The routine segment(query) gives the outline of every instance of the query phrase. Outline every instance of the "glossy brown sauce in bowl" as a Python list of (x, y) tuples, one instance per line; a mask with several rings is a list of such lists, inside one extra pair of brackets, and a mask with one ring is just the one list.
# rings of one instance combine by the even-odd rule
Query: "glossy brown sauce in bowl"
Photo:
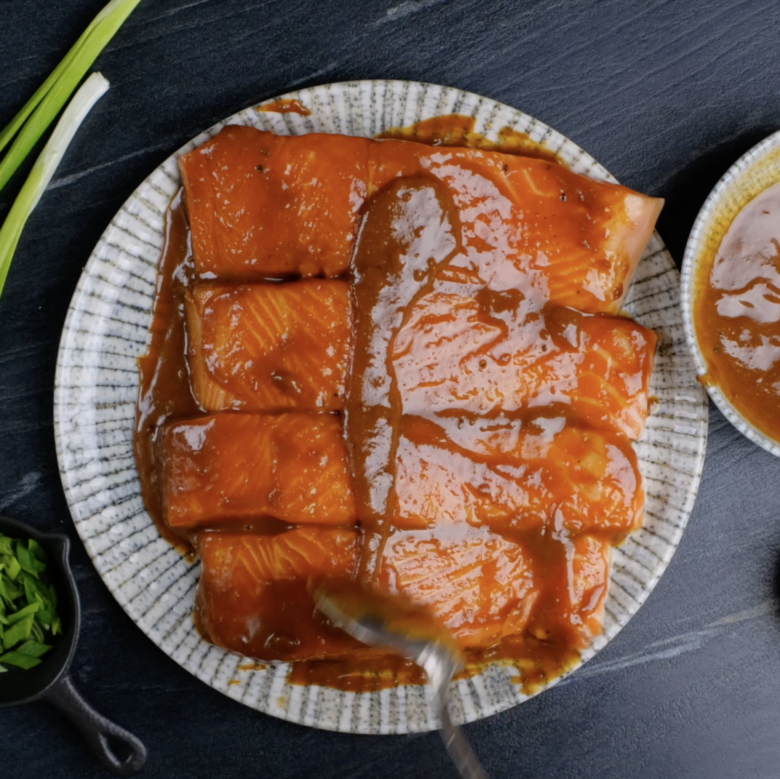
[(712, 262), (699, 266), (697, 290), (693, 308), (694, 320), (699, 346), (707, 365), (707, 373), (702, 379), (704, 384), (718, 386), (740, 414), (762, 432), (780, 443), (780, 184), (775, 184), (746, 204), (728, 227)]

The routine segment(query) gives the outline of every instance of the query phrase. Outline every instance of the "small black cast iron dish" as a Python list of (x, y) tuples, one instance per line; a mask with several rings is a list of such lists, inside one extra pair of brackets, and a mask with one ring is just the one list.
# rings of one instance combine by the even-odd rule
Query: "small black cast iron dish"
[[(83, 699), (72, 683), (69, 673), (77, 642), (81, 616), (81, 608), (75, 581), (68, 560), (70, 541), (66, 535), (43, 533), (24, 523), (0, 516), (0, 533), (15, 538), (34, 538), (47, 552), (49, 564), (47, 570), (58, 597), (58, 609), (63, 627), (63, 634), (55, 638), (55, 647), (42, 658), (42, 664), (28, 670), (10, 671), (0, 675), (0, 707), (23, 704), (42, 699), (49, 701), (65, 713), (82, 734), (97, 758), (112, 774), (119, 776), (132, 776), (141, 771), (146, 760), (146, 749), (137, 737), (101, 715)], [(113, 750), (111, 741), (128, 753), (124, 759), (120, 759)]]

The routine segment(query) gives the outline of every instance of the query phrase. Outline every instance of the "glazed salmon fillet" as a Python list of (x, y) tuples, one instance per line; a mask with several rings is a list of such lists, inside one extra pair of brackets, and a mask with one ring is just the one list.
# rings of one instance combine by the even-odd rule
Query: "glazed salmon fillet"
[(360, 650), (359, 644), (331, 626), (316, 614), (307, 591), (307, 582), (312, 577), (350, 578), (354, 571), (358, 549), (358, 532), (350, 528), (305, 527), (291, 530), (277, 535), (257, 535), (226, 533), (202, 533), (197, 541), (202, 570), (197, 597), (197, 620), (200, 629), (209, 640), (228, 649), (254, 658), (292, 660), (314, 657), (337, 657)]
[(227, 126), (213, 139), (179, 158), (192, 234), (193, 252), (198, 274), (222, 280), (243, 280), (317, 275), (336, 276), (346, 271), (355, 236), (358, 213), (364, 199), (369, 140), (335, 135), (312, 134), (298, 137), (285, 137), (243, 126)]
[(579, 535), (571, 542), (551, 544), (542, 555), (531, 539), (503, 537), (484, 528), (462, 528), (445, 534), (426, 530), (396, 530), (385, 539), (368, 542), (379, 550), (363, 573), (373, 590), (391, 596), (400, 594), (429, 609), (435, 619), (449, 629), (462, 649), (483, 649), (527, 632), (541, 641), (560, 640), (565, 634), (567, 643), (583, 649), (600, 631), (608, 585), (610, 544), (597, 536)]
[(164, 512), (170, 528), (181, 529), (216, 526), (231, 520), (248, 520), (268, 517), (291, 523), (348, 524), (357, 520), (347, 461), (346, 448), (337, 416), (302, 412), (276, 415), (223, 413), (167, 423), (161, 427), (156, 444), (156, 459), (161, 464), (160, 485)]
[(619, 311), (639, 260), (651, 236), (664, 201), (648, 197), (621, 186), (596, 181), (574, 173), (562, 165), (547, 160), (468, 148), (442, 148), (388, 139), (370, 152), (368, 191), (372, 195), (399, 177), (432, 177), (446, 185), (459, 223), (460, 241), (458, 256), (451, 262), (450, 277), (485, 285), (495, 290), (521, 289), (526, 296), (589, 312), (614, 313)]
[(489, 527), (500, 532), (539, 530), (623, 534), (640, 527), (644, 500), (641, 476), (633, 447), (621, 436), (575, 427), (564, 416), (556, 417), (547, 411), (542, 415), (520, 421), (451, 419), (449, 428), (441, 428), (422, 418), (404, 418), (395, 466), (393, 493), (386, 518), (394, 527), (407, 529), (440, 527), (461, 523)]
[(246, 280), (313, 275), (336, 276), (346, 271), (357, 236), (361, 209), (366, 198), (400, 177), (426, 177), (443, 183), (458, 214), (459, 250), (452, 272), (496, 289), (524, 288), (524, 293), (589, 312), (618, 312), (635, 268), (653, 230), (662, 203), (621, 186), (594, 181), (548, 161), (478, 149), (433, 147), (409, 142), (316, 134), (288, 138), (246, 127), (228, 126), (211, 140), (179, 159), (192, 232), (194, 257), (198, 273), (222, 280)]
[(392, 595), (402, 594), (417, 604), (427, 607), (438, 621), (448, 628), (461, 647), (468, 648), (489, 646), (508, 633), (520, 632), (526, 624), (535, 599), (534, 580), (528, 557), (521, 546), (483, 529), (468, 528), (457, 534), (437, 534), (431, 531), (395, 531), (384, 541), (374, 566), (365, 574), (375, 590)]
[(195, 614), (201, 634), (220, 647), (262, 660), (347, 660), (379, 657), (317, 614), (310, 592), (314, 581), (325, 578), (408, 599), (449, 629), (469, 659), (527, 661), (547, 680), (602, 631), (612, 546), (642, 525), (645, 493), (633, 442), (641, 439), (648, 416), (656, 334), (621, 314), (632, 277), (651, 236), (663, 202), (615, 184), (594, 181), (552, 161), (480, 149), (320, 134), (286, 137), (232, 125), (179, 159), (192, 251), (176, 267), (190, 273), (174, 303), (184, 314), (182, 361), (178, 375), (189, 377), (187, 418), (158, 417), (154, 459), (164, 524), (192, 542), (203, 563)]
[(414, 303), (391, 345), (390, 354), (404, 413), (426, 416), (466, 413), (484, 415), (528, 411), (553, 404), (565, 405), (568, 415), (582, 419), (585, 424), (624, 434), (635, 440), (641, 437), (648, 412), (650, 380), (657, 340), (653, 332), (629, 319), (600, 315), (586, 315), (569, 308), (550, 306), (532, 315), (523, 310), (523, 297), (508, 291), (498, 293), (483, 290), (474, 295), (433, 292)]
[(207, 284), (196, 286), (186, 297), (188, 356), (193, 392), (198, 403), (208, 412), (231, 410), (266, 412), (294, 409), (331, 411), (343, 408), (346, 376), (352, 333), (348, 282), (340, 280), (310, 279), (292, 283), (235, 285)]

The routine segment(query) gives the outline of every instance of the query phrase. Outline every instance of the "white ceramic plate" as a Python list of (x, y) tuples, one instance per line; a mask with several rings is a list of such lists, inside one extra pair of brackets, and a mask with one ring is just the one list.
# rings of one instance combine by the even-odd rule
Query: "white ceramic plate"
[[(699, 347), (693, 320), (693, 304), (696, 293), (698, 267), (703, 263), (709, 263), (718, 251), (723, 237), (737, 214), (757, 195), (780, 181), (780, 131), (762, 141), (741, 157), (723, 176), (708, 197), (698, 215), (688, 240), (684, 257), (682, 273), (681, 296), (686, 339), (699, 375), (707, 374), (706, 361)], [(776, 456), (780, 456), (780, 443), (767, 436), (737, 411), (719, 387), (709, 386), (707, 391), (723, 415), (742, 433), (749, 439)]]
[[(615, 181), (605, 169), (572, 142), (526, 114), (486, 98), (451, 88), (404, 81), (365, 81), (322, 86), (287, 94), (309, 108), (312, 115), (258, 113), (253, 106), (212, 127), (179, 150), (142, 183), (109, 225), (89, 259), (71, 303), (60, 346), (55, 389), (55, 435), (62, 480), (75, 525), (102, 579), (128, 614), (153, 641), (183, 667), (214, 688), (254, 709), (304, 725), (355, 733), (403, 733), (433, 730), (438, 724), (428, 705), (426, 688), (411, 686), (360, 694), (286, 684), (288, 667), (283, 664), (263, 670), (239, 670), (243, 658), (202, 641), (193, 625), (191, 611), (200, 568), (172, 549), (159, 535), (143, 504), (131, 445), (138, 383), (136, 359), (146, 351), (166, 207), (180, 185), (176, 158), (212, 137), (226, 124), (245, 124), (287, 135), (318, 131), (371, 137), (389, 127), (409, 125), (424, 118), (454, 113), (476, 117), (476, 130), (494, 138), (503, 126), (524, 132), (559, 155), (575, 171), (599, 180)], [(679, 275), (658, 234), (647, 247), (626, 306), (637, 320), (659, 332), (660, 345), (651, 392), (660, 400), (643, 440), (636, 445), (647, 491), (645, 527), (615, 551), (603, 634), (582, 657), (583, 663), (615, 636), (645, 601), (673, 556), (691, 512), (700, 480), (706, 443), (707, 403), (686, 349), (679, 302)], [(453, 719), (466, 723), (506, 709), (526, 699), (512, 680), (514, 669), (493, 665), (474, 678), (453, 683)]]

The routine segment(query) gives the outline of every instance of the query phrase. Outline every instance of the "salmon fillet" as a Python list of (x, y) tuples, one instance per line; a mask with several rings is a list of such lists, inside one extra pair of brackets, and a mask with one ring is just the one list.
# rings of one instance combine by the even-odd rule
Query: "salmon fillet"
[[(290, 139), (248, 128), (230, 127), (180, 160), (197, 270), (202, 282), (185, 299), (193, 393), (210, 416), (162, 425), (156, 443), (163, 503), (169, 525), (198, 532), (203, 571), (197, 599), (200, 628), (209, 641), (260, 659), (350, 658), (367, 651), (315, 615), (306, 584), (312, 577), (359, 578), (371, 588), (427, 607), (467, 651), (516, 643), (522, 654), (535, 644), (582, 649), (600, 632), (609, 575), (610, 544), (641, 525), (644, 499), (641, 476), (630, 440), (643, 435), (656, 337), (651, 331), (617, 315), (663, 202), (619, 186), (592, 181), (549, 161), (487, 151), (314, 134)], [(302, 526), (274, 535), (238, 535), (235, 523), (268, 517)], [(351, 287), (345, 281), (292, 278), (339, 275), (350, 271)], [(324, 412), (344, 410), (346, 441), (338, 417)]]
[[(449, 629), (461, 648), (484, 647), (493, 644), (509, 633), (521, 632), (527, 621), (535, 600), (534, 583), (530, 562), (521, 546), (483, 529), (465, 528), (458, 532), (442, 534), (427, 530), (394, 531), (382, 546), (373, 568), (366, 572), (373, 588), (390, 595), (403, 595), (417, 604), (427, 607), (438, 621)], [(368, 546), (378, 543), (369, 539)]]
[(197, 285), (186, 297), (189, 365), (193, 392), (198, 403), (208, 412), (227, 410), (266, 412), (290, 409), (331, 411), (342, 409), (352, 333), (348, 282), (311, 279), (287, 284), (256, 284), (232, 286), (215, 284)]
[(522, 288), (525, 294), (589, 312), (618, 312), (639, 258), (652, 233), (662, 202), (617, 185), (595, 182), (548, 161), (476, 149), (436, 147), (402, 141), (380, 141), (337, 135), (312, 134), (288, 138), (246, 127), (228, 126), (212, 139), (179, 159), (193, 237), (193, 252), (198, 273), (222, 280), (256, 280), (297, 274), (334, 276), (346, 271), (357, 234), (360, 210), (367, 197), (399, 177), (423, 176), (441, 181), (448, 189), (459, 217), (459, 256), (452, 261), (453, 271), (497, 290)]
[(272, 517), (289, 523), (348, 524), (356, 520), (355, 506), (347, 464), (345, 444), (337, 416), (301, 412), (276, 415), (224, 413), (168, 423), (160, 428), (156, 445), (156, 458), (160, 466), (162, 503), (167, 522), (172, 528), (183, 529), (213, 526), (227, 521)]
[(230, 650), (260, 659), (289, 661), (314, 657), (338, 657), (360, 651), (360, 644), (332, 626), (315, 611), (306, 586), (311, 577), (349, 578), (354, 570), (358, 548), (358, 532), (349, 528), (304, 527), (275, 535), (252, 535), (228, 533), (204, 533), (199, 536), (198, 545), (202, 568), (196, 602), (198, 626), (207, 639)]
[(199, 274), (222, 280), (253, 280), (284, 277), (291, 274), (335, 276), (346, 271), (355, 235), (358, 213), (365, 196), (365, 174), (370, 140), (336, 135), (313, 134), (297, 137), (285, 137), (243, 126), (227, 126), (214, 138), (178, 159), (192, 231), (194, 260)]
[(583, 423), (640, 439), (648, 412), (650, 380), (657, 339), (653, 332), (629, 319), (598, 315), (584, 315), (572, 309), (552, 306), (537, 313), (526, 310), (524, 297), (510, 290), (499, 294), (484, 289), (474, 295), (432, 292), (413, 304), (391, 345), (391, 358), (404, 413), (428, 416), (468, 413), (491, 416), (500, 413), (515, 413), (553, 404), (566, 405), (568, 415), (582, 419)]
[(462, 649), (488, 649), (508, 638), (528, 634), (541, 641), (554, 641), (581, 649), (589, 645), (594, 637), (602, 632), (603, 611), (608, 587), (610, 544), (600, 537), (585, 534), (561, 541), (551, 541), (543, 545), (531, 537), (508, 538), (488, 530), (462, 527), (446, 534), (428, 530), (394, 530), (384, 541), (370, 536), (367, 545), (377, 550), (365, 572), (374, 590), (391, 596), (400, 594), (429, 609), (435, 619), (449, 629)]
[(409, 142), (385, 140), (370, 150), (368, 190), (369, 196), (400, 176), (432, 176), (445, 184), (451, 195), (461, 224), (461, 248), (450, 273), (498, 290), (521, 289), (526, 297), (568, 306), (587, 312), (615, 313), (619, 311), (635, 270), (653, 230), (664, 201), (640, 194), (622, 186), (596, 182), (551, 161), (476, 149), (433, 147)]
[(485, 526), (504, 532), (548, 529), (573, 533), (592, 531), (615, 534), (627, 533), (641, 526), (644, 497), (641, 475), (634, 450), (624, 437), (576, 427), (564, 418), (547, 413), (520, 422), (493, 420), (452, 420), (448, 431), (420, 418), (404, 418), (397, 456), (389, 522), (398, 528), (433, 528), (455, 523)]

